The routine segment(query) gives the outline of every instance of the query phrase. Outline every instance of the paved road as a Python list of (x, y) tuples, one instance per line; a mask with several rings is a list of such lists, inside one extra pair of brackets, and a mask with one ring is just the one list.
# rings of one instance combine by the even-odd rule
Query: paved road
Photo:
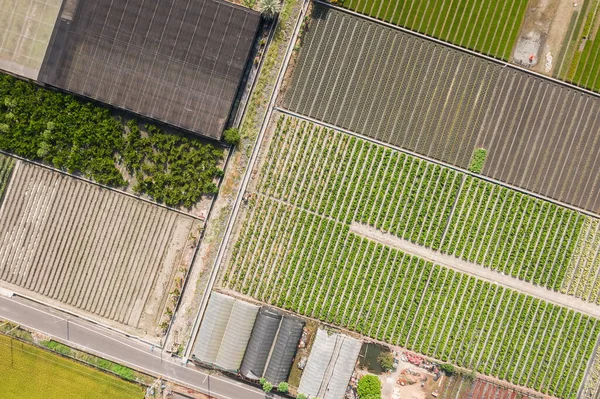
[(163, 354), (156, 349), (152, 350), (148, 345), (78, 319), (70, 318), (61, 312), (35, 303), (19, 297), (6, 298), (0, 295), (0, 319), (11, 321), (31, 330), (35, 330), (88, 352), (120, 363), (156, 376), (160, 376), (169, 380), (221, 399), (262, 399), (267, 396), (261, 391), (248, 386), (238, 381), (218, 375), (210, 375), (191, 365), (186, 366), (181, 364), (180, 360)]

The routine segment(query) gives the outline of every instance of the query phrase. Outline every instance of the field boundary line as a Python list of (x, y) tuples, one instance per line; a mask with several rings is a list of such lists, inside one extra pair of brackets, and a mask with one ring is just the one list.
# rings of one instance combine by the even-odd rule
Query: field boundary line
[(346, 133), (366, 141), (395, 150), (420, 159), (443, 166), (456, 171), (491, 183), (496, 184), (515, 191), (531, 196), (540, 200), (546, 201), (577, 212), (587, 216), (599, 219), (600, 215), (578, 207), (528, 190), (481, 174), (474, 173), (462, 168), (428, 156), (388, 143), (379, 140), (326, 122), (315, 119), (281, 107), (274, 107), (277, 111), (324, 127)]
[(374, 22), (399, 31), (449, 47), (454, 49), (500, 65), (514, 69), (536, 77), (544, 79), (595, 97), (600, 99), (600, 94), (590, 90), (556, 78), (542, 74), (515, 64), (480, 53), (437, 38), (420, 33), (367, 15), (361, 14), (355, 11), (351, 10), (320, 0), (314, 0), (314, 3), (364, 19)]
[[(207, 307), (209, 299), (228, 245), (229, 241), (243, 198), (245, 192), (253, 172), (271, 116), (275, 107), (276, 100), (290, 59), (293, 52), (295, 42), (299, 32), (309, 4), (308, 0), (304, 0), (304, 4), (301, 5), (299, 14), (296, 20), (294, 30), (287, 47), (285, 56), (277, 74), (277, 79), (273, 88), (261, 126), (260, 130), (252, 151), (247, 167), (245, 168), (244, 175), (236, 196), (232, 211), (229, 215), (223, 239), (220, 242), (216, 258), (211, 270), (208, 283), (205, 289), (198, 312), (191, 330), (191, 334), (186, 346), (184, 354), (184, 360), (188, 359), (192, 352), (194, 343), (198, 334), (200, 325)], [(277, 19), (276, 25), (273, 30), (276, 30), (281, 20)]]
[(191, 214), (148, 199), (125, 191), (117, 188), (108, 186), (85, 177), (69, 173), (64, 171), (42, 163), (28, 159), (23, 157), (0, 149), (0, 154), (8, 156), (26, 163), (52, 171), (68, 177), (76, 179), (111, 191), (120, 194), (124, 195), (137, 200), (169, 210), (205, 223), (206, 219)]

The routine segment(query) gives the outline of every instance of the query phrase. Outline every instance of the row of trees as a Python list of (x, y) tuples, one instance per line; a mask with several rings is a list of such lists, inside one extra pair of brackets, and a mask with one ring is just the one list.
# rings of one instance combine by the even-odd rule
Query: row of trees
[(100, 183), (115, 187), (126, 187), (133, 182), (119, 171), (125, 169), (135, 178), (134, 191), (151, 197), (170, 206), (182, 206), (189, 207), (200, 200), (203, 195), (216, 193), (217, 188), (215, 182), (224, 172), (218, 167), (223, 158), (223, 150), (194, 138), (167, 133), (153, 125), (146, 125), (144, 134), (135, 120), (130, 120), (125, 127), (120, 119), (113, 116), (109, 109), (81, 101), (72, 96), (48, 90), (6, 75), (0, 75), (0, 149), (34, 160), (43, 162), (73, 174), (80, 174)]

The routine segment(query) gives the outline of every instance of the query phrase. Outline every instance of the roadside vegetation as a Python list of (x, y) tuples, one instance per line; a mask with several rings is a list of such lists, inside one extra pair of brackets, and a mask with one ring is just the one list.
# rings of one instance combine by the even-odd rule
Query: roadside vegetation
[[(127, 127), (107, 109), (88, 102), (83, 102), (72, 96), (38, 87), (31, 83), (22, 81), (7, 75), (0, 75), (0, 149), (32, 160), (39, 161), (73, 174), (80, 174), (99, 183), (115, 187), (125, 187), (132, 184), (133, 190), (171, 206), (181, 206), (190, 207), (204, 195), (217, 193), (215, 181), (224, 172), (218, 167), (223, 157), (223, 150), (213, 145), (181, 135), (169, 134), (152, 125), (144, 125), (144, 133), (134, 119), (127, 122)], [(121, 172), (127, 170), (129, 176)]]

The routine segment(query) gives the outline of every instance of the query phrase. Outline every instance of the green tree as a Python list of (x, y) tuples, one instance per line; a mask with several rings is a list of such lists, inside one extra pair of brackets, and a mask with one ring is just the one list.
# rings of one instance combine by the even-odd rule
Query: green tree
[(444, 372), (447, 375), (452, 375), (455, 373), (455, 369), (453, 365), (451, 364), (445, 363), (447, 364), (442, 364), (439, 366), (440, 370)]
[(280, 12), (281, 8), (281, 4), (279, 0), (260, 0), (258, 6), (259, 11), (267, 18), (271, 19)]
[(380, 364), (382, 369), (387, 372), (393, 370), (394, 366), (394, 357), (392, 353), (390, 352), (383, 352), (377, 357), (378, 361)]
[(262, 383), (262, 387), (263, 391), (267, 393), (272, 391), (273, 387), (272, 383), (265, 381), (263, 385)]
[(239, 129), (235, 128), (230, 128), (226, 130), (225, 131), (223, 137), (225, 142), (230, 145), (235, 146), (240, 143), (240, 136)]
[(289, 389), (289, 386), (287, 382), (283, 382), (283, 381), (278, 384), (278, 391), (283, 393), (287, 393)]
[(381, 399), (381, 383), (379, 379), (374, 375), (369, 374), (363, 377), (359, 380), (357, 389), (358, 393), (360, 399)]

